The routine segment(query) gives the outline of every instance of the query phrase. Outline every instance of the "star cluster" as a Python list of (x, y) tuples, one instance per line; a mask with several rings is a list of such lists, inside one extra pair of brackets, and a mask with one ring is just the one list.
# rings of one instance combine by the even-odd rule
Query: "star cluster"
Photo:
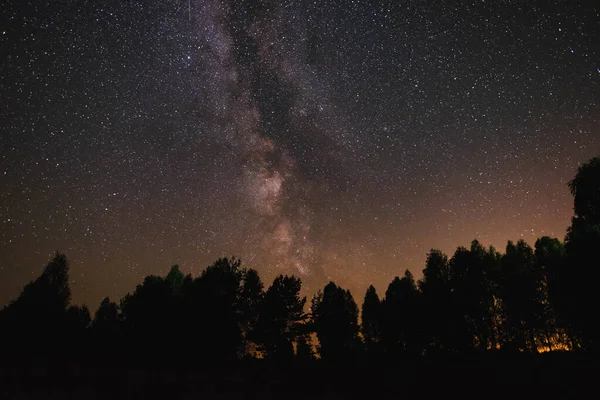
[(579, 164), (600, 153), (600, 7), (574, 1), (479, 1), (454, 3), (445, 1), (300, 1), (196, 0), (69, 2), (8, 1), (0, 12), (0, 304), (15, 298), (23, 284), (36, 276), (53, 251), (65, 251), (70, 260), (74, 300), (95, 306), (105, 294), (118, 299), (149, 274), (163, 274), (176, 262), (195, 275), (219, 256), (235, 255), (259, 271), (267, 283), (279, 273), (300, 275), (309, 295), (331, 279), (351, 289), (358, 300), (371, 282), (380, 290), (406, 267), (419, 276), (430, 247), (450, 252), (475, 238), (502, 249), (508, 239), (523, 238), (531, 243), (544, 234), (563, 238), (572, 213), (572, 201), (566, 185)]

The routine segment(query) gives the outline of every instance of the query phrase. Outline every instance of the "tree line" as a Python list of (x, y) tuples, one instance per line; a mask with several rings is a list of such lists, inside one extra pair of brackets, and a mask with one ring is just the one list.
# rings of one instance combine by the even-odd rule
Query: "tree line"
[(259, 358), (277, 361), (308, 362), (316, 358), (334, 362), (360, 360), (410, 359), (443, 355), (469, 356), (496, 353), (509, 354), (560, 351), (596, 352), (600, 344), (600, 325), (595, 322), (600, 300), (596, 293), (600, 269), (600, 158), (594, 158), (579, 167), (569, 187), (574, 198), (574, 215), (564, 241), (546, 236), (538, 239), (533, 248), (524, 241), (508, 242), (503, 254), (474, 240), (468, 247), (458, 247), (451, 258), (436, 248), (428, 252), (422, 279), (416, 281), (410, 271), (393, 279), (381, 298), (372, 285), (367, 290), (360, 310), (351, 292), (331, 282), (313, 296), (307, 308), (307, 297), (301, 296), (302, 281), (299, 277), (280, 275), (266, 288), (256, 270), (243, 267), (239, 259), (220, 258), (196, 277), (183, 274), (175, 264), (165, 277), (151, 275), (117, 303), (105, 297), (92, 318), (86, 306), (71, 305), (67, 258), (58, 252), (39, 277), (25, 286), (20, 296), (0, 311), (0, 351), (5, 360), (26, 355), (37, 357), (92, 357), (108, 360), (118, 357), (145, 362), (156, 360), (203, 360), (209, 363)]

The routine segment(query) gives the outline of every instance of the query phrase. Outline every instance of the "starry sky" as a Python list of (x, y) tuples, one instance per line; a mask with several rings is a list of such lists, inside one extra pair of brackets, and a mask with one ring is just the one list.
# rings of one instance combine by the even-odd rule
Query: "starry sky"
[(123, 0), (50, 2), (9, 0), (0, 9), (0, 305), (16, 297), (24, 284), (37, 276), (56, 249), (70, 258), (73, 300), (95, 309), (104, 295), (118, 300), (149, 274), (165, 274), (173, 263), (196, 275), (218, 257), (235, 255), (257, 270), (267, 284), (279, 273), (300, 275), (309, 296), (331, 279), (351, 290), (359, 303), (370, 283), (382, 293), (392, 279), (407, 268), (420, 278), (428, 249), (437, 247), (448, 253), (476, 238), (503, 251), (507, 240), (523, 238), (533, 246), (536, 238), (547, 234), (563, 239), (572, 214), (572, 200), (566, 184), (579, 164), (600, 153), (600, 6), (592, 1), (478, 0), (457, 3), (444, 0), (371, 1)]

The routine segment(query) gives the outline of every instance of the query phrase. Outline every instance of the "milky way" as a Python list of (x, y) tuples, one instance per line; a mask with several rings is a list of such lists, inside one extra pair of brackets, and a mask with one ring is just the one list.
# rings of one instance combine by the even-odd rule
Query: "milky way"
[(563, 238), (573, 210), (567, 184), (579, 164), (600, 153), (600, 17), (598, 6), (569, 1), (531, 1), (475, 2), (458, 6), (445, 1), (231, 1), (222, 0), (110, 1), (101, 4), (60, 1), (49, 6), (12, 0), (0, 10), (0, 92), (2, 96), (0, 141), (0, 304), (17, 295), (22, 285), (36, 276), (54, 250), (65, 251), (70, 261), (74, 300), (95, 307), (103, 296), (122, 297), (148, 274), (163, 274), (175, 263), (195, 275), (219, 256), (239, 256), (246, 265), (256, 268), (267, 283), (281, 273), (301, 276), (308, 296), (332, 279), (351, 290), (359, 302), (371, 282), (381, 291), (407, 267), (419, 278), (428, 249), (437, 247), (448, 253), (476, 238), (503, 250), (507, 240), (524, 238), (531, 244), (543, 234)]

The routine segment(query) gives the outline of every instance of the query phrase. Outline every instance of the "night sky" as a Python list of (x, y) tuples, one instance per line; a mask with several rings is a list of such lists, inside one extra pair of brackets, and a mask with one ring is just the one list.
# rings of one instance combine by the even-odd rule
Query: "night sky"
[(86, 303), (94, 310), (105, 295), (117, 300), (149, 274), (165, 274), (174, 263), (196, 276), (218, 257), (234, 255), (258, 270), (267, 285), (279, 273), (300, 275), (309, 296), (331, 279), (351, 290), (359, 304), (371, 282), (382, 293), (393, 278), (409, 268), (419, 279), (428, 249), (437, 247), (448, 253), (476, 238), (503, 251), (507, 240), (524, 239), (532, 245), (545, 234), (563, 239), (572, 214), (572, 201), (567, 185), (579, 164), (600, 153), (600, 6), (597, 2), (565, 1), (277, 1), (177, 0), (38, 1), (8, 0), (0, 8), (0, 305), (16, 297), (26, 282), (36, 278), (56, 249), (70, 258), (73, 302)]

